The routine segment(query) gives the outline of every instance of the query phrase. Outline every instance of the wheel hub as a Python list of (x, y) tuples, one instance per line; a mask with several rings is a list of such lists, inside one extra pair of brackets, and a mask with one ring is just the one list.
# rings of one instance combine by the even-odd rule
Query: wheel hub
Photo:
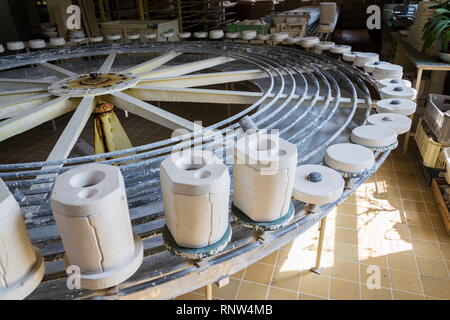
[(110, 72), (108, 73), (94, 73), (77, 75), (72, 77), (65, 78), (54, 83), (48, 88), (49, 93), (56, 96), (62, 96), (81, 97), (91, 95), (102, 95), (124, 90), (136, 85), (139, 81), (138, 77), (129, 73), (120, 73)]

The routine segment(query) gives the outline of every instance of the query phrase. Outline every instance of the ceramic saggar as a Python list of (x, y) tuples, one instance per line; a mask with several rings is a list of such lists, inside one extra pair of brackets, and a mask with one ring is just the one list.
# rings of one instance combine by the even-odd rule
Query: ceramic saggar
[(161, 163), (160, 176), (166, 222), (168, 228), (175, 241), (179, 246), (187, 248), (202, 248), (213, 244), (222, 239), (229, 225), (229, 208), (230, 176), (227, 168), (218, 158), (208, 151), (190, 149), (179, 152), (173, 153)]
[(124, 181), (120, 170), (116, 167), (100, 164), (89, 164), (67, 171), (56, 178), (51, 198), (51, 204), (57, 227), (62, 239), (65, 251), (65, 263), (66, 267), (73, 265), (80, 268), (81, 287), (94, 290), (107, 288), (118, 284), (129, 278), (139, 267), (143, 258), (143, 247), (141, 239), (132, 232)]
[(297, 160), (297, 151), (296, 146), (272, 134), (255, 133), (241, 137), (237, 142), (234, 149), (233, 177), (234, 183), (233, 204), (255, 222), (268, 222), (273, 221), (282, 217), (288, 212), (292, 194)]
[(45, 270), (43, 257), (39, 250), (31, 245), (25, 226), (20, 209), (18, 204), (2, 180), (0, 178), (0, 300), (13, 299), (22, 299), (26, 297), (38, 286), (44, 275)]

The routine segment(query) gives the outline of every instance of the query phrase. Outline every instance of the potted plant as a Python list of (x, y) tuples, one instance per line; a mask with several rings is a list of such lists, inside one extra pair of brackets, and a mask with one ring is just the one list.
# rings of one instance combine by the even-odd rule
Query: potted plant
[(435, 13), (428, 21), (425, 25), (423, 30), (424, 48), (431, 47), (436, 40), (439, 40), (441, 43), (441, 48), (439, 52), (439, 57), (444, 61), (450, 63), (449, 40), (450, 42), (450, 0), (446, 0), (437, 4), (430, 7), (430, 8), (435, 9)]

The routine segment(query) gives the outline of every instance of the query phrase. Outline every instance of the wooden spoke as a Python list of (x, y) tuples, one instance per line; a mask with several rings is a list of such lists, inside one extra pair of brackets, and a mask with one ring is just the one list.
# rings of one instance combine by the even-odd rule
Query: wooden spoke
[(52, 99), (51, 95), (47, 93), (43, 93), (45, 94), (32, 95), (19, 99), (17, 99), (0, 104), (0, 119), (10, 118), (11, 117), (47, 102)]
[(37, 87), (33, 88), (27, 88), (11, 90), (0, 90), (0, 96), (15, 96), (23, 94), (34, 94), (32, 93), (47, 91), (47, 88), (43, 87)]
[(268, 77), (268, 74), (258, 69), (254, 69), (252, 70), (243, 70), (227, 72), (197, 74), (175, 77), (155, 78), (153, 79), (143, 78), (139, 84), (146, 85), (172, 87), (195, 87), (227, 83), (234, 82), (251, 80)]
[(141, 77), (145, 76), (147, 74), (153, 70), (161, 66), (181, 54), (181, 53), (173, 51), (164, 54), (135, 66), (128, 69), (124, 71), (130, 73), (137, 74)]
[(116, 57), (116, 54), (114, 53), (108, 55), (103, 64), (99, 70), (99, 73), (108, 73), (110, 70), (113, 64)]
[(51, 80), (42, 80), (20, 79), (0, 78), (0, 87), (4, 89), (3, 90), (7, 89), (8, 90), (23, 89), (27, 88), (46, 87), (50, 85), (53, 81)]
[[(110, 97), (111, 103), (120, 108), (163, 126), (175, 130), (180, 128), (184, 128), (189, 130), (193, 130), (196, 125), (192, 122), (162, 109), (131, 96), (122, 92), (111, 93)], [(105, 98), (108, 99), (107, 95)]]
[(136, 86), (126, 91), (132, 96), (139, 99), (149, 101), (159, 101), (182, 102), (212, 103), (225, 104), (250, 104), (254, 103), (263, 96), (263, 93), (259, 92), (236, 91), (204, 89), (182, 88), (143, 86)]
[(94, 108), (95, 103), (95, 98), (92, 96), (87, 96), (82, 99), (80, 103), (56, 144), (47, 159), (47, 161), (54, 161), (64, 159), (68, 157), (77, 140), (84, 128)]
[(177, 76), (183, 75), (197, 71), (209, 68), (235, 60), (234, 58), (221, 56), (217, 57), (198, 61), (179, 65), (159, 70), (156, 70), (150, 73), (148, 73), (146, 77), (147, 79), (164, 77)]
[(76, 107), (76, 100), (65, 97), (60, 97), (35, 108), (23, 112), (15, 116), (0, 123), (0, 142), (8, 138), (26, 131), (72, 110)]
[(45, 68), (45, 69), (53, 74), (58, 77), (61, 78), (71, 77), (76, 75), (76, 73), (66, 69), (53, 64), (45, 62), (41, 62), (43, 63), (39, 63), (40, 66)]

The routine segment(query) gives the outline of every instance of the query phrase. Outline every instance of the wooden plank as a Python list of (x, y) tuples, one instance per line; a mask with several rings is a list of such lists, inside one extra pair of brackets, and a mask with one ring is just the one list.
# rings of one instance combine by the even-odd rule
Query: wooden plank
[(146, 78), (166, 77), (173, 76), (179, 76), (213, 67), (222, 64), (236, 60), (234, 58), (221, 56), (218, 57), (202, 60), (170, 67), (163, 69), (154, 71), (148, 74)]
[(63, 114), (72, 111), (76, 106), (76, 99), (70, 99), (66, 97), (60, 97), (38, 107), (28, 110), (0, 123), (0, 141), (1, 141), (26, 131)]
[(113, 64), (116, 57), (116, 53), (111, 53), (113, 54), (109, 54), (107, 57), (99, 70), (99, 73), (108, 73), (110, 70)]
[(437, 203), (438, 209), (442, 219), (446, 232), (450, 235), (450, 216), (449, 209), (447, 205), (444, 200), (440, 187), (442, 185), (448, 186), (448, 185), (444, 179), (434, 179), (433, 178), (431, 187), (433, 194), (433, 195)]
[(69, 77), (76, 76), (76, 73), (53, 64), (45, 62), (40, 63), (38, 64), (43, 67), (48, 71), (60, 78), (64, 78)]
[(46, 161), (54, 161), (64, 159), (68, 157), (75, 144), (77, 140), (84, 128), (94, 108), (95, 100), (94, 96), (87, 96), (82, 99), (80, 103), (69, 122), (66, 126), (64, 130), (51, 152)]
[(152, 59), (149, 60), (128, 69), (125, 72), (136, 74), (140, 77), (145, 77), (148, 73), (157, 68), (161, 66), (181, 54), (183, 54), (181, 52), (169, 51), (169, 52)]
[(134, 97), (142, 100), (151, 101), (187, 102), (207, 103), (228, 104), (253, 104), (264, 95), (260, 92), (234, 91), (228, 90), (195, 89), (189, 88), (155, 87), (157, 86), (136, 86), (127, 90), (127, 93)]
[(268, 77), (268, 74), (258, 69), (254, 69), (250, 70), (243, 70), (227, 72), (197, 74), (175, 77), (149, 78), (151, 79), (143, 78), (139, 84), (146, 85), (159, 86), (183, 88), (186, 87), (194, 87), (211, 85), (242, 81), (246, 81)]
[(12, 117), (20, 113), (24, 112), (40, 105), (47, 102), (53, 98), (48, 92), (43, 94), (26, 96), (24, 98), (12, 101), (8, 101), (0, 105), (0, 120), (3, 119)]
[(111, 93), (110, 97), (106, 96), (105, 99), (111, 100), (112, 104), (120, 108), (156, 123), (173, 130), (184, 128), (193, 131), (196, 125), (192, 122), (183, 118), (166, 111), (155, 106), (140, 100), (122, 92)]

